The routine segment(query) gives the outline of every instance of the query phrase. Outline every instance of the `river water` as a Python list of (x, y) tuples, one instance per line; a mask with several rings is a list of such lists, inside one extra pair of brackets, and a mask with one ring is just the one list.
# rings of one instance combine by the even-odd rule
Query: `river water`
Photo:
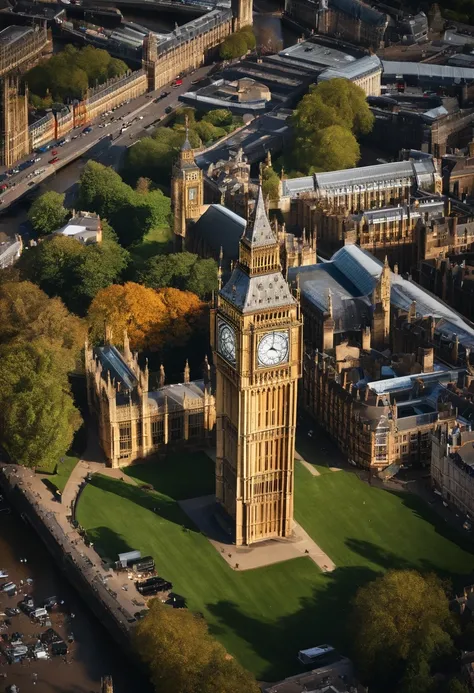
[[(81, 600), (79, 595), (57, 569), (36, 533), (15, 513), (0, 512), (0, 569), (8, 572), (9, 580), (18, 584), (32, 577), (31, 587), (22, 586), (16, 597), (8, 597), (0, 592), (0, 613), (8, 606), (15, 606), (28, 592), (38, 604), (47, 597), (54, 595), (65, 602), (63, 606), (52, 612), (52, 627), (65, 638), (71, 631), (74, 635), (74, 642), (69, 645), (69, 653), (66, 658), (54, 657), (46, 661), (34, 661), (9, 665), (0, 657), (0, 674), (6, 674), (6, 678), (0, 678), (0, 690), (4, 691), (6, 686), (16, 684), (22, 693), (99, 693), (101, 676), (112, 675), (116, 693), (150, 693), (149, 685), (117, 648), (109, 635)], [(25, 645), (34, 642), (37, 634), (45, 630), (22, 614), (11, 619), (11, 625), (6, 632), (18, 631), (23, 634)]]

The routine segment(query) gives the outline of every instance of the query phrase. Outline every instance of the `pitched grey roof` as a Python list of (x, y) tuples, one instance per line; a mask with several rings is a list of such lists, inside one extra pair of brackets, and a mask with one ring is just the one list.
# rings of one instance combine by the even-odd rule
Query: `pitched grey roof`
[(243, 313), (247, 313), (268, 308), (293, 305), (295, 300), (286, 281), (281, 272), (273, 272), (269, 274), (255, 276), (251, 277), (237, 265), (229, 280), (220, 293), (226, 300)]
[[(334, 320), (341, 319), (340, 325), (352, 324), (347, 315), (351, 310), (356, 317), (365, 315), (361, 310), (361, 304), (370, 305), (370, 298), (384, 265), (368, 252), (355, 245), (346, 245), (334, 254), (330, 261), (315, 265), (289, 269), (290, 280), (294, 281), (298, 275), (302, 295), (322, 311), (328, 311), (328, 289), (330, 289), (333, 308)], [(456, 335), (461, 344), (474, 348), (474, 326), (448, 306), (415, 283), (391, 272), (391, 304), (407, 312), (415, 300), (417, 316), (433, 316), (436, 320), (435, 332), (450, 340)], [(348, 327), (341, 327), (345, 332)]]
[(368, 185), (373, 184), (382, 185), (391, 181), (411, 178), (422, 183), (427, 175), (432, 178), (435, 172), (435, 167), (431, 157), (420, 161), (409, 160), (321, 173), (292, 179), (283, 180), (283, 196), (295, 197), (302, 192), (313, 192), (318, 191), (322, 194), (348, 187), (358, 186), (362, 190)]
[(254, 247), (261, 247), (276, 244), (277, 239), (268, 219), (264, 203), (262, 188), (259, 187), (258, 195), (254, 213), (248, 223), (243, 237)]
[(120, 383), (123, 388), (127, 390), (133, 390), (137, 384), (137, 378), (125, 362), (122, 355), (115, 346), (103, 346), (97, 348), (96, 352), (103, 368), (102, 372), (105, 377), (109, 371), (111, 379), (116, 381), (116, 383)]
[(474, 81), (474, 69), (468, 68), (450, 66), (415, 62), (387, 61), (382, 61), (384, 76), (387, 78), (398, 75), (409, 76), (413, 76), (419, 78), (429, 78), (439, 80), (446, 80), (450, 83), (460, 80)]
[(222, 247), (225, 260), (237, 260), (239, 253), (239, 242), (246, 225), (246, 221), (241, 217), (225, 207), (219, 204), (212, 204), (208, 208), (194, 225), (192, 233), (197, 237), (199, 236), (209, 248), (214, 250), (216, 255)]

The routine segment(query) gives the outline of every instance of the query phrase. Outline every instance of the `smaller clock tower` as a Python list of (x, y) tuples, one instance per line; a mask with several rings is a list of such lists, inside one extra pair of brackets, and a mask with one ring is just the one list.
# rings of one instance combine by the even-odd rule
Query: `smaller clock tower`
[(216, 373), (217, 448), (216, 453), (216, 498), (234, 522), (236, 545), (246, 545), (266, 539), (291, 536), (293, 520), (294, 460), (297, 397), (297, 382), (301, 375), (302, 345), (302, 325), (299, 306), (281, 272), (278, 237), (269, 224), (260, 188), (254, 213), (240, 241), (239, 260), (227, 284), (221, 289), (211, 316), (211, 335)]
[(174, 223), (175, 245), (177, 250), (183, 250), (184, 248), (188, 220), (196, 219), (201, 216), (203, 203), (203, 173), (195, 162), (194, 151), (189, 140), (188, 122), (186, 117), (186, 137), (180, 151), (179, 157), (173, 168), (171, 184), (171, 203), (174, 216)]

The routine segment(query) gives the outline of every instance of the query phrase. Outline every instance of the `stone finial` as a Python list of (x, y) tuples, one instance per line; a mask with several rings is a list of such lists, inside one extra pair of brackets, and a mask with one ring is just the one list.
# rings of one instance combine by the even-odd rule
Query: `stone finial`
[(163, 364), (160, 365), (159, 374), (159, 386), (160, 388), (164, 387), (165, 383), (165, 370)]
[(184, 371), (184, 383), (189, 383), (190, 381), (190, 370), (188, 360), (187, 358), (186, 361)]
[(130, 343), (127, 330), (125, 328), (123, 335), (124, 356), (125, 360), (127, 363), (131, 362), (132, 358), (132, 353), (130, 347)]

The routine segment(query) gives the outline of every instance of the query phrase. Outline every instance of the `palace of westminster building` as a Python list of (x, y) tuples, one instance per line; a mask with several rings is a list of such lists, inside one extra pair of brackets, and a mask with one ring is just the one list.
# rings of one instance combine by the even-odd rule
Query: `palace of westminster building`
[[(251, 185), (242, 152), (225, 169), (246, 186), (246, 219), (217, 201), (204, 203), (208, 188), (205, 174), (196, 164), (194, 152), (187, 137), (173, 170), (172, 191), (176, 245), (220, 260), (220, 288), (211, 309), (212, 365), (205, 359), (202, 379), (191, 381), (187, 363), (182, 383), (166, 385), (162, 369), (158, 389), (150, 392), (147, 366), (141, 367), (125, 336), (123, 354), (107, 340), (104, 347), (85, 349), (89, 404), (98, 419), (101, 443), (110, 466), (123, 466), (172, 449), (216, 446), (216, 498), (232, 521), (237, 544), (248, 544), (268, 538), (289, 536), (292, 527), (294, 457), (297, 404), (311, 414), (353, 463), (381, 474), (402, 464), (429, 465), (432, 436), (457, 428), (468, 431), (474, 393), (470, 354), (474, 347), (474, 327), (437, 298), (417, 285), (408, 273), (369, 252), (350, 236), (340, 238), (330, 259), (317, 263), (316, 246), (323, 242), (317, 209), (323, 205), (350, 205), (352, 221), (399, 214), (399, 225), (407, 231), (423, 228), (425, 252), (449, 253), (453, 244), (470, 244), (471, 222), (464, 207), (448, 209), (438, 192), (439, 176), (431, 157), (282, 181), (276, 217), (272, 219), (260, 187)], [(401, 224), (400, 217), (412, 214), (417, 221)], [(300, 227), (304, 218), (310, 231)], [(221, 189), (221, 203), (227, 194)]]

